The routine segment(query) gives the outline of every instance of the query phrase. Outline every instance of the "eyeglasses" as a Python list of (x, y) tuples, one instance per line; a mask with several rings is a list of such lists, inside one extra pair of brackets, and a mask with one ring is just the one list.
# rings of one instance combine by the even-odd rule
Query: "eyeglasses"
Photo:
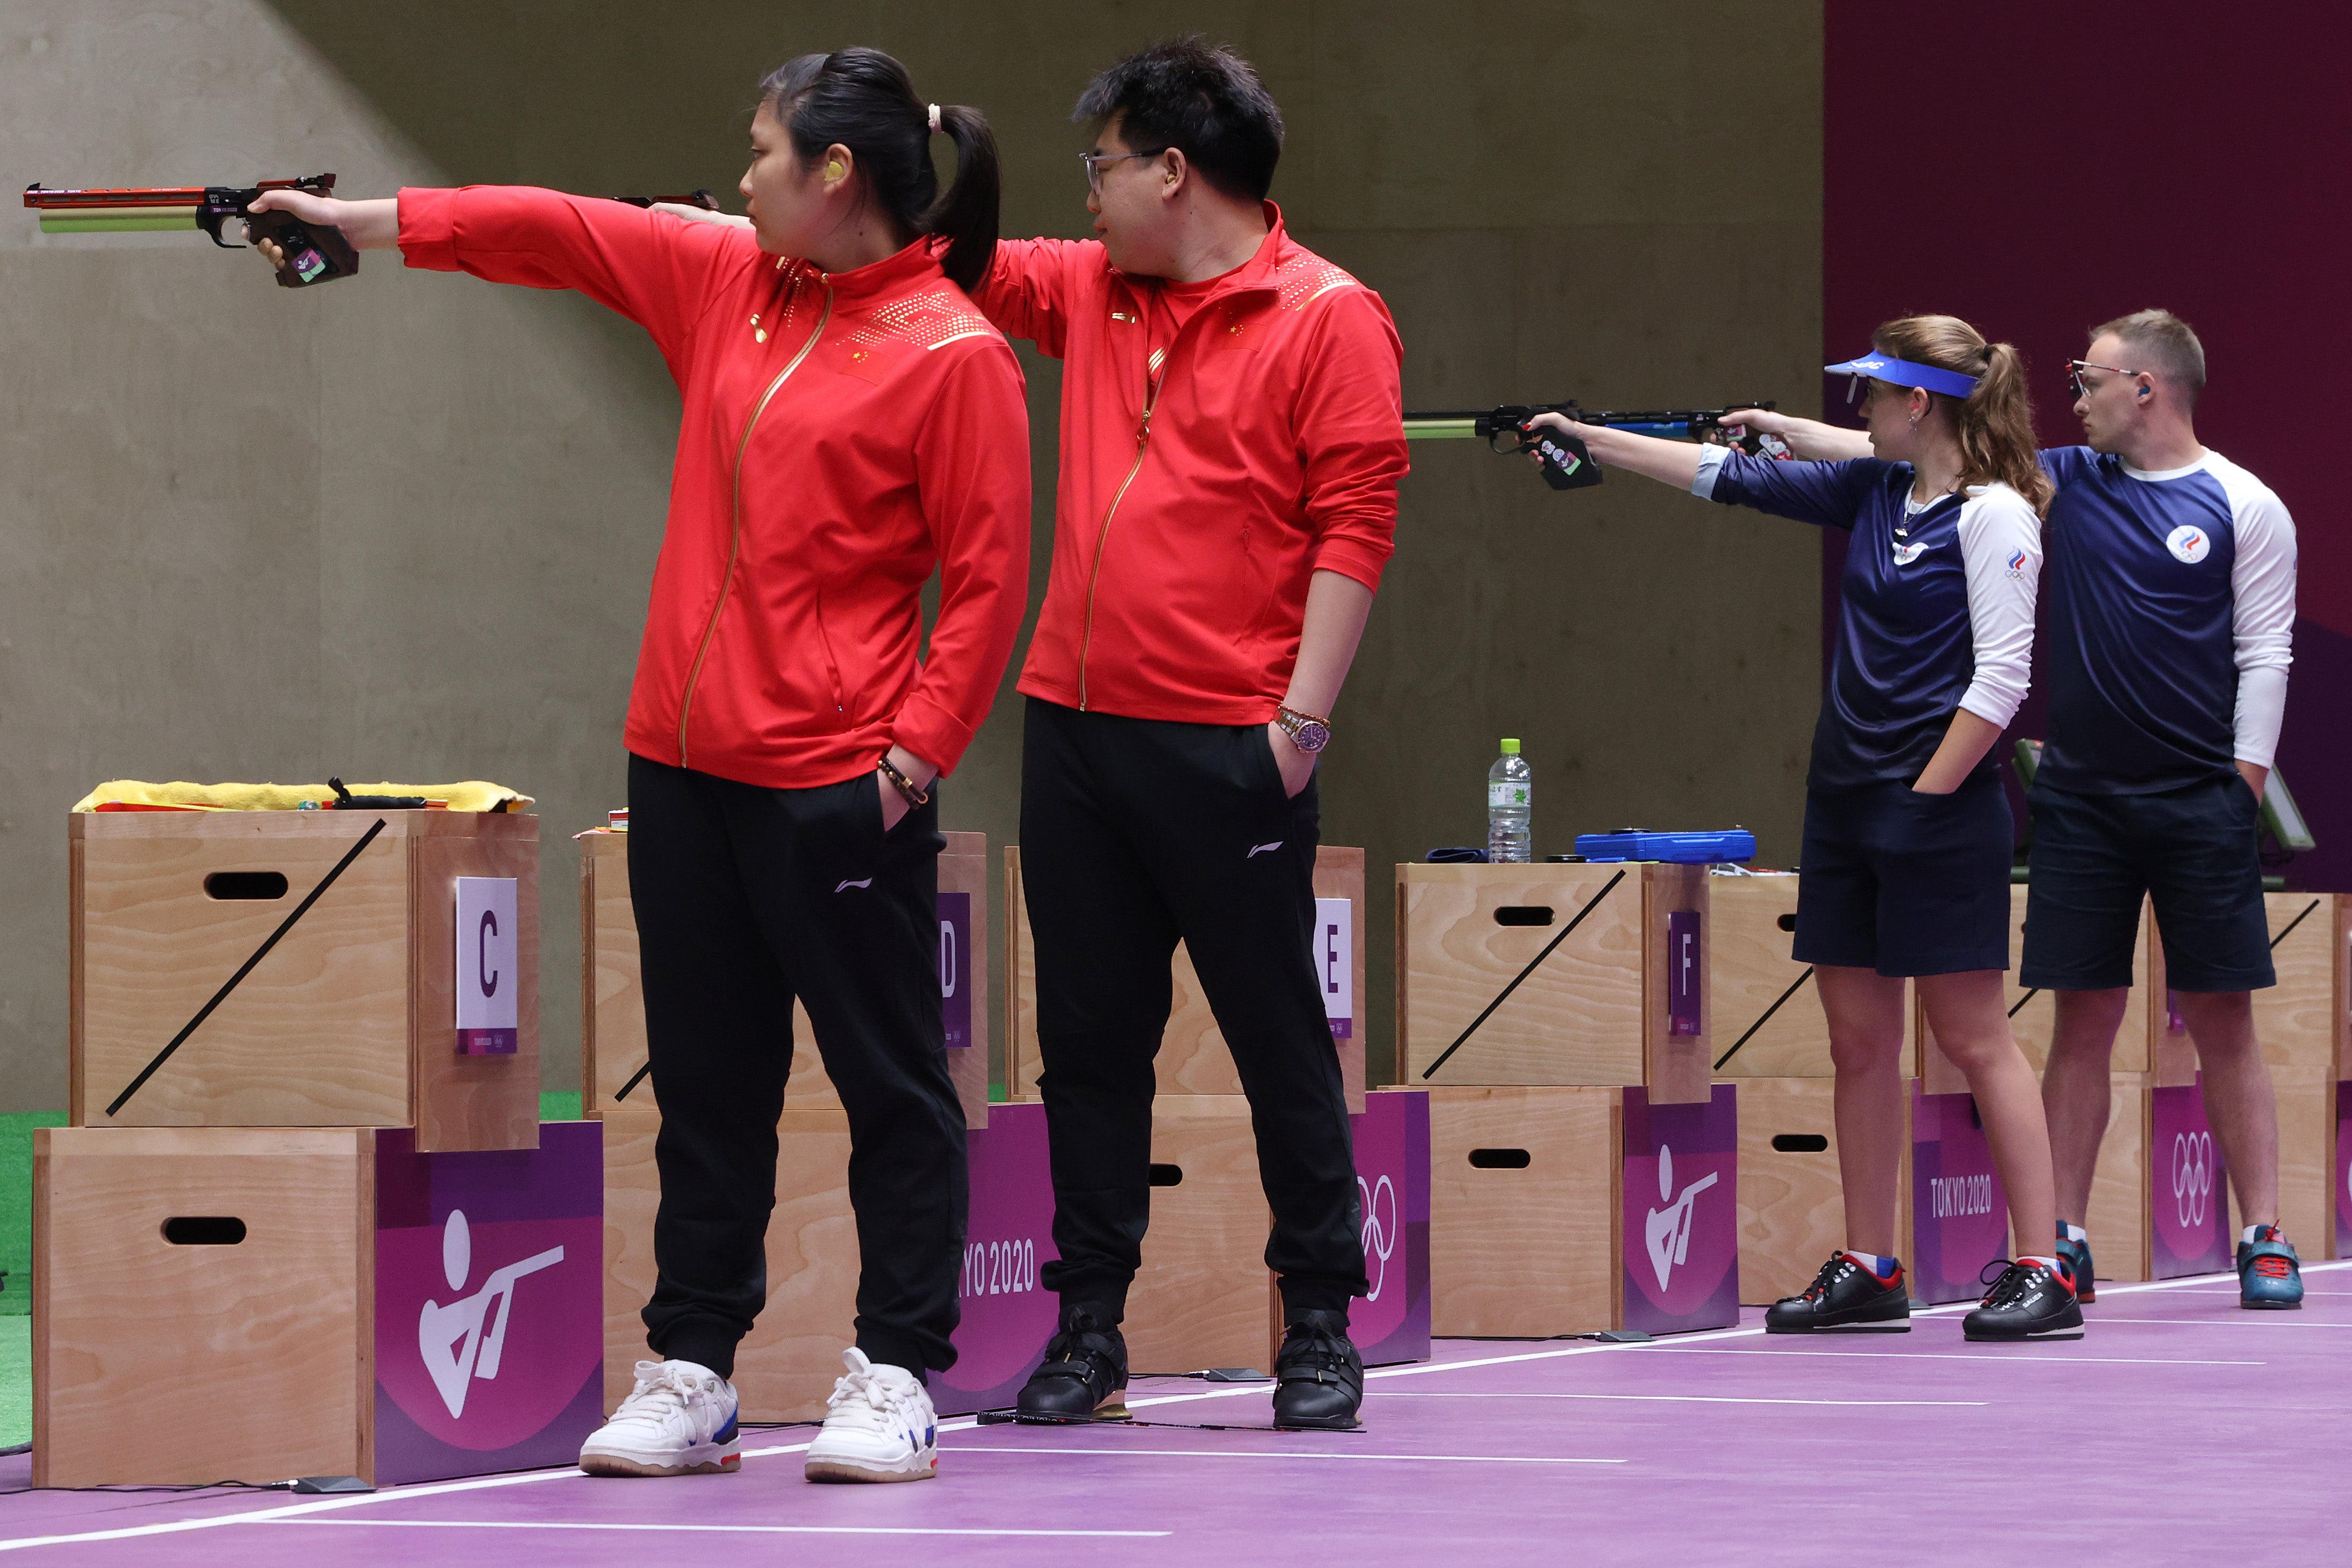
[(2145, 374), (2140, 371), (2102, 365), (2080, 360), (2068, 361), (2067, 372), (2068, 384), (2074, 401), (2081, 401), (2092, 389), (2082, 380), (2081, 372), (2087, 370), (2099, 371), (2128, 377)]
[(1155, 150), (1112, 154), (1088, 153), (1080, 155), (1086, 169), (1089, 193), (1099, 194), (1102, 187), (1102, 165), (1123, 159), (1157, 157), (1170, 149), (1164, 148)]

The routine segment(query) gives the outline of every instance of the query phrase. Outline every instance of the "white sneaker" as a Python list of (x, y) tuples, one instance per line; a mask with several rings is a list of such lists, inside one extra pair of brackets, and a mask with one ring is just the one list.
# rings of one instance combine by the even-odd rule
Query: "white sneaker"
[(805, 1477), (812, 1481), (895, 1482), (933, 1478), (936, 1474), (936, 1415), (926, 1388), (919, 1378), (900, 1367), (871, 1363), (862, 1352), (852, 1347), (843, 1352), (847, 1373), (837, 1381), (821, 1432), (806, 1452)]
[(730, 1384), (706, 1367), (686, 1361), (637, 1362), (635, 1389), (604, 1426), (584, 1441), (578, 1463), (583, 1471), (596, 1476), (652, 1477), (735, 1471), (740, 1467), (736, 1392)]

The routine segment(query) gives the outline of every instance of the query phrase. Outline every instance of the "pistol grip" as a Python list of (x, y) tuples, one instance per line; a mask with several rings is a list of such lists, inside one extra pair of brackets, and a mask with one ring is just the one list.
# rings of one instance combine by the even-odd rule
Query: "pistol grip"
[(340, 230), (331, 227), (313, 227), (280, 209), (246, 215), (248, 232), (256, 243), (266, 237), (278, 246), (284, 258), (276, 273), (280, 287), (298, 288), (352, 275), (358, 270), (358, 258)]

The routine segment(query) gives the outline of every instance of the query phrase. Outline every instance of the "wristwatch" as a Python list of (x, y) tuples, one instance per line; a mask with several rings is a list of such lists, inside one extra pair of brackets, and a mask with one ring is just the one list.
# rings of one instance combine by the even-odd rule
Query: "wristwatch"
[(1279, 708), (1276, 721), (1300, 752), (1317, 754), (1328, 745), (1331, 733), (1328, 720), (1284, 706)]

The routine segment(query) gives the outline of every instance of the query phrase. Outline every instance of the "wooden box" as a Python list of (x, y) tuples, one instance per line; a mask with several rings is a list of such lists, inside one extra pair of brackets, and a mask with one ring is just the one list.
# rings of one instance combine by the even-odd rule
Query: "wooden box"
[(550, 1124), (538, 1150), (417, 1153), (410, 1129), (45, 1128), (35, 1135), (34, 1485), (49, 1486), (274, 1481), (302, 1474), (352, 1474), (380, 1486), (567, 1463), (601, 1420), (598, 1129), (578, 1122)]
[[(82, 813), (69, 816), (70, 913), (69, 1117), (75, 1126), (414, 1126), (425, 1152), (535, 1148), (538, 1132), (538, 818), (532, 815), (396, 810)], [(457, 879), (509, 878), (516, 881), (517, 1048), (505, 1055), (461, 1055), (457, 1027)], [(215, 999), (217, 1005), (113, 1117), (106, 1108)], [(271, 938), (355, 849), (356, 855), (271, 945)]]
[[(656, 1107), (651, 1075), (645, 1074), (647, 1047), (636, 928), (630, 897), (626, 833), (597, 829), (581, 835), (583, 1105), (589, 1115), (614, 1105)], [(989, 1011), (985, 835), (950, 831), (938, 868), (941, 898), (960, 894), (968, 901), (968, 929), (942, 942), (943, 983), (968, 985), (968, 1044), (950, 1047), (948, 1059), (969, 1129), (987, 1126)], [(806, 1010), (796, 999), (793, 1005), (794, 1054), (785, 1100), (793, 1110), (838, 1108), (840, 1099), (827, 1077)], [(951, 941), (966, 944), (961, 956), (952, 952)]]
[(2347, 908), (2352, 908), (2352, 895), (2324, 893), (2267, 893), (2264, 900), (2277, 985), (2252, 992), (2257, 1037), (2274, 1072), (2298, 1074), (2303, 1084), (2342, 1077), (2348, 1026), (2352, 1026), (2352, 973), (2347, 973)]
[[(860, 1250), (846, 1184), (851, 1142), (845, 1116), (837, 1108), (785, 1110), (780, 1121), (776, 1198), (767, 1234), (767, 1301), (749, 1336), (738, 1347), (734, 1376), (744, 1420), (775, 1422), (821, 1420), (854, 1330)], [(599, 1111), (604, 1130), (604, 1396), (610, 1409), (632, 1390), (635, 1362), (651, 1358), (641, 1312), (656, 1282), (652, 1243), (660, 1187), (653, 1152), (661, 1123), (657, 1110), (629, 1103)]]
[(1412, 864), (1398, 866), (1398, 1038), (1407, 1085), (1646, 1085), (1654, 1101), (1697, 1101), (1708, 1098), (1712, 1010), (1707, 994), (1709, 879), (1704, 867), (1654, 864)]
[[(1799, 1293), (1810, 1284), (1828, 1256), (1847, 1245), (1844, 1205), (1834, 1121), (1833, 1078), (1743, 1079), (1738, 1173), (1740, 1301), (1759, 1306)], [(1909, 1095), (1905, 1085), (1906, 1151), (1895, 1194), (1897, 1256), (1907, 1258), (1912, 1251), (1908, 1138)]]
[[(1712, 1005), (1718, 1010), (1713, 1071), (1719, 1078), (1833, 1077), (1828, 1026), (1811, 967), (1791, 959), (1798, 888), (1794, 872), (1750, 876), (1716, 876), (1710, 879)], [(1914, 1072), (1907, 1012), (1904, 1071)]]
[(1150, 1226), (1141, 1248), (1141, 1268), (1129, 1288), (1123, 1330), (1134, 1376), (1246, 1365), (1268, 1373), (1281, 1336), (1281, 1308), (1274, 1279), (1264, 1262), (1271, 1219), (1261, 1184), (1254, 1131), (1247, 1101), (1240, 1096), (1179, 1094), (1161, 1094), (1155, 1103), (1151, 1145), (1152, 1184)]
[(1430, 1090), (1432, 1332), (1438, 1337), (1546, 1337), (1619, 1327), (1623, 1313), (1621, 1256), (1622, 1091), (1614, 1087), (1545, 1087), (1436, 1088)]
[[(1180, 942), (1172, 958), (1172, 1009), (1154, 1066), (1159, 1094), (1241, 1095), (1240, 1078), (1185, 947)], [(1345, 944), (1346, 979), (1333, 972), (1329, 981), (1348, 993), (1347, 1035), (1335, 1035), (1350, 1113), (1364, 1111), (1363, 1021), (1366, 873), (1363, 849), (1325, 847), (1318, 850), (1314, 886), (1318, 900), (1347, 900), (1351, 908)], [(1004, 850), (1008, 988), (1013, 997), (1006, 1079), (1011, 1099), (1034, 1099), (1041, 1066), (1037, 1042), (1034, 958), (1023, 886), (1018, 846)], [(1334, 941), (1327, 924), (1323, 936)]]

